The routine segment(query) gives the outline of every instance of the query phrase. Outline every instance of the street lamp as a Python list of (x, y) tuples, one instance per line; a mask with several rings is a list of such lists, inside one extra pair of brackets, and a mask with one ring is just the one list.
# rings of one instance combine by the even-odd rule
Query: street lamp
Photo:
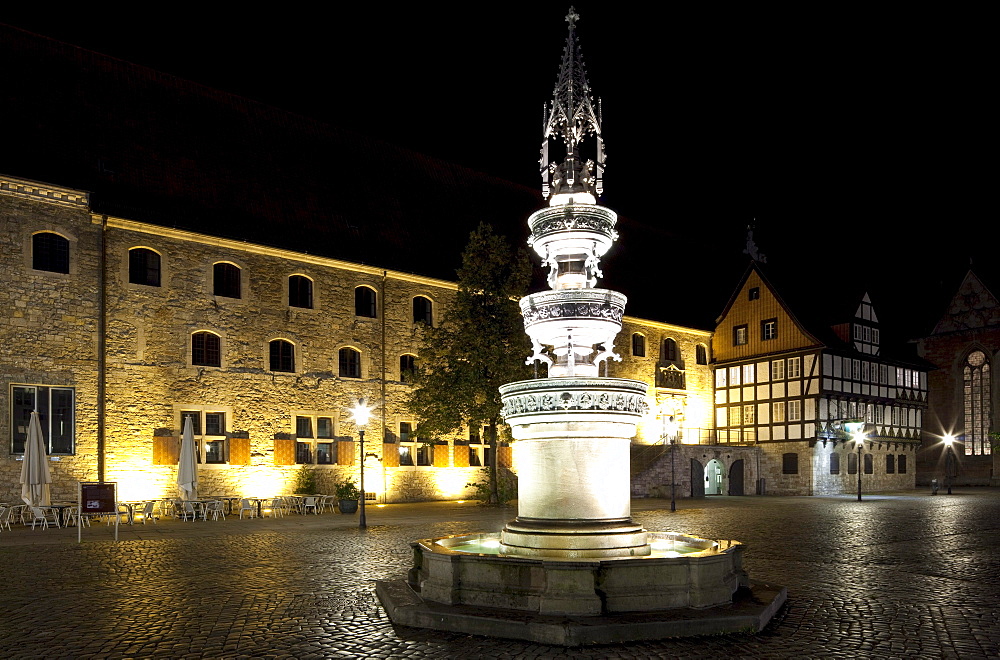
[(365, 429), (370, 417), (371, 411), (364, 398), (360, 398), (357, 403), (351, 411), (354, 423), (358, 430), (360, 441), (360, 455), (361, 459), (360, 474), (360, 489), (361, 493), (359, 501), (360, 512), (359, 523), (359, 528), (363, 529), (367, 529), (365, 505), (364, 466), (365, 458), (364, 439)]
[(665, 438), (669, 439), (671, 447), (671, 512), (676, 512), (675, 485), (675, 465), (676, 443), (678, 432), (678, 426), (675, 420), (674, 416), (663, 416), (663, 431)]
[(862, 481), (861, 477), (862, 473), (862, 457), (863, 443), (865, 438), (865, 434), (859, 431), (854, 434), (854, 439), (857, 445), (858, 455), (857, 466), (858, 480), (857, 499), (860, 503), (862, 500)]
[(943, 439), (946, 449), (945, 482), (947, 490), (947, 494), (952, 494), (951, 481), (953, 454), (953, 448), (954, 436), (950, 434), (946, 434)]

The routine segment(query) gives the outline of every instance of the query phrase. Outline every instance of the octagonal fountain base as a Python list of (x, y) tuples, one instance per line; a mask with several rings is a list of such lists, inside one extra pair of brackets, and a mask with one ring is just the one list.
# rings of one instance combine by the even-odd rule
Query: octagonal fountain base
[(734, 541), (711, 541), (676, 533), (649, 533), (652, 553), (643, 557), (565, 560), (499, 555), (499, 534), (485, 534), (414, 541), (414, 563), (407, 581), (378, 581), (377, 594), (390, 619), (397, 624), (448, 631), (518, 639), (565, 646), (645, 640), (681, 636), (756, 631), (762, 629), (787, 598), (785, 588), (751, 583), (742, 568), (743, 545)]

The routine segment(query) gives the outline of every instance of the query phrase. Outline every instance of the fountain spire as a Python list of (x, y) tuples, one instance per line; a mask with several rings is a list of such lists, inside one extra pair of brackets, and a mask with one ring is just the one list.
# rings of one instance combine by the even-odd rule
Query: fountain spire
[[(594, 104), (576, 31), (576, 23), (580, 18), (572, 6), (566, 18), (569, 28), (552, 99), (543, 110), (543, 136), (539, 163), (543, 194), (552, 206), (562, 203), (575, 196), (579, 202), (594, 203), (603, 192), (603, 175), (605, 164), (604, 143), (601, 128), (600, 99)], [(596, 151), (591, 158), (585, 160), (580, 148), (586, 138), (594, 136)], [(550, 157), (550, 144), (560, 140), (565, 151), (562, 161)]]

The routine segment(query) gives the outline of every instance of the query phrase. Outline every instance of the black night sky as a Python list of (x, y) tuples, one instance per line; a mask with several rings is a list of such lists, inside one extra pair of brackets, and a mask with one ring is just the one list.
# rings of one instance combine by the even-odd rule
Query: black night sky
[[(926, 332), (971, 261), (988, 283), (996, 283), (997, 212), (987, 186), (996, 134), (987, 121), (987, 97), (994, 78), (983, 16), (878, 13), (833, 6), (780, 12), (747, 7), (731, 13), (717, 6), (699, 10), (578, 2), (579, 34), (593, 92), (602, 98), (609, 157), (604, 204), (665, 236), (660, 264), (607, 263), (605, 284), (613, 289), (615, 267), (647, 268), (655, 294), (669, 302), (671, 286), (703, 286), (705, 308), (698, 317), (709, 319), (721, 310), (745, 266), (745, 227), (756, 219), (756, 240), (770, 265), (809, 285), (822, 305), (827, 293), (846, 284), (868, 288), (884, 322), (896, 327), (899, 339)], [(566, 30), (564, 3), (466, 6), (461, 14), (414, 3), (399, 8), (329, 5), (324, 15), (310, 14), (305, 5), (215, 16), (179, 10), (157, 15), (99, 13), (83, 9), (4, 16), (3, 22), (380, 138), (536, 188), (542, 103), (551, 96)], [(700, 254), (701, 273), (676, 272), (675, 263), (689, 263), (691, 254)]]

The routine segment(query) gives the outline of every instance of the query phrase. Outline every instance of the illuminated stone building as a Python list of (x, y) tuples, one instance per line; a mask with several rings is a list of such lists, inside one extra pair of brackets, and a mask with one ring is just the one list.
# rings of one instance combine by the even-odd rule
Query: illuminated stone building
[[(995, 441), (990, 434), (1000, 428), (998, 421), (996, 362), (1000, 351), (1000, 301), (971, 269), (965, 276), (944, 313), (929, 335), (917, 341), (920, 355), (938, 368), (929, 372), (930, 391), (928, 417), (925, 423), (922, 449), (918, 458), (918, 483), (925, 484), (936, 478), (942, 485), (946, 475), (956, 485), (1000, 485), (997, 454), (994, 450)], [(953, 463), (949, 464), (943, 438), (949, 434), (955, 437)]]
[(850, 312), (835, 318), (811, 318), (819, 307), (814, 298), (795, 306), (789, 304), (767, 278), (759, 261), (753, 260), (720, 317), (713, 338), (715, 407), (715, 424), (720, 443), (754, 443), (761, 449), (761, 490), (769, 494), (807, 495), (852, 492), (857, 488), (858, 452), (846, 425), (860, 424), (866, 436), (860, 461), (864, 491), (913, 488), (916, 470), (915, 457), (927, 402), (928, 386), (926, 368), (918, 359), (892, 358), (881, 342), (879, 322), (867, 292), (850, 302)]

